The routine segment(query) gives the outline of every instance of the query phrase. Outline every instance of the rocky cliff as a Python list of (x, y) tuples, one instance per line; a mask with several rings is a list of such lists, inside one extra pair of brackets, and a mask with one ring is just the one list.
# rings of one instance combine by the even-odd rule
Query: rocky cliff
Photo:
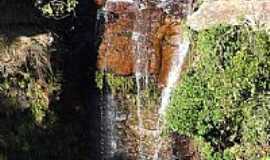
[[(141, 52), (141, 54), (145, 54), (143, 62), (139, 62), (142, 64), (147, 64), (144, 67), (148, 68), (148, 72), (158, 78), (160, 86), (165, 85), (171, 63), (171, 58), (176, 49), (174, 44), (181, 36), (181, 20), (186, 16), (190, 1), (184, 2), (180, 2), (177, 4), (170, 4), (174, 6), (172, 13), (166, 13), (166, 9), (162, 9), (156, 5), (153, 5), (145, 9), (138, 9), (135, 3), (120, 1), (122, 2), (107, 1), (105, 9), (108, 15), (101, 44), (99, 48), (98, 64), (97, 65), (99, 69), (114, 73), (120, 75), (131, 75), (135, 73), (136, 67), (136, 52)], [(143, 40), (143, 44), (136, 46), (135, 43), (142, 43)], [(140, 36), (138, 39), (134, 40), (135, 36)], [(141, 49), (138, 51), (138, 47)]]

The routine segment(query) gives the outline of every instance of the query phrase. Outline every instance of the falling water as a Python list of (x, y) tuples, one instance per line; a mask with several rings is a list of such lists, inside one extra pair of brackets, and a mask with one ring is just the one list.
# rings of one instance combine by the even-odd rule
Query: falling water
[[(157, 126), (160, 134), (164, 127), (164, 125), (162, 122), (164, 118), (164, 115), (169, 104), (171, 96), (171, 94), (177, 82), (180, 78), (180, 72), (181, 74), (183, 64), (188, 53), (189, 52), (190, 42), (189, 38), (187, 37), (182, 33), (182, 35), (179, 35), (178, 39), (174, 40), (177, 47), (174, 51), (169, 73), (167, 79), (166, 83), (165, 88), (162, 89), (161, 98), (161, 103), (158, 113), (159, 111), (159, 118)], [(156, 150), (155, 151), (153, 160), (159, 160), (159, 153), (161, 149), (163, 142), (162, 138), (159, 136), (157, 142)], [(187, 10), (182, 12), (183, 16), (190, 16), (193, 10), (193, 1), (190, 1), (187, 5)], [(162, 0), (162, 1), (158, 6), (164, 8), (162, 7), (166, 8), (166, 6), (171, 3), (175, 3), (174, 0)], [(169, 10), (172, 8), (167, 8)], [(165, 12), (167, 11), (166, 9)]]
[[(188, 52), (190, 43), (189, 40), (179, 35), (178, 39), (174, 43), (174, 47), (177, 46), (174, 51), (166, 86), (162, 91), (161, 103), (160, 106), (156, 106), (156, 112), (157, 118), (151, 118), (153, 119), (157, 119), (155, 130), (150, 130), (146, 128), (147, 120), (144, 116), (147, 98), (144, 94), (148, 87), (150, 74), (149, 69), (150, 58), (153, 53), (150, 46), (151, 40), (150, 40), (152, 28), (151, 15), (147, 15), (151, 12), (147, 12), (148, 7), (147, 4), (140, 0), (107, 0), (102, 12), (105, 16), (105, 23), (108, 23), (110, 18), (109, 13), (111, 11), (107, 11), (107, 3), (116, 3), (121, 2), (128, 3), (132, 3), (135, 14), (135, 20), (133, 24), (132, 39), (132, 46), (134, 62), (134, 70), (136, 81), (136, 113), (137, 121), (136, 119), (138, 136), (137, 143), (137, 156), (136, 160), (157, 160), (161, 159), (159, 155), (163, 144), (160, 134), (163, 128), (162, 121), (163, 123), (163, 117), (169, 102), (171, 93), (179, 77), (184, 60)], [(103, 160), (113, 159), (120, 150), (119, 139), (121, 139), (118, 134), (117, 126), (118, 122), (117, 121), (118, 117), (117, 113), (119, 108), (119, 104), (111, 92), (106, 87), (103, 101), (106, 103), (102, 106), (102, 113), (101, 117), (103, 134), (102, 139), (102, 150)], [(161, 8), (168, 5), (168, 2), (164, 0), (157, 0), (157, 5)], [(106, 47), (110, 48), (110, 41), (113, 41), (108, 34), (107, 39), (109, 42)], [(147, 142), (146, 136), (151, 137), (152, 142)], [(150, 149), (149, 148), (148, 143), (157, 145)], [(108, 59), (105, 52), (105, 64)], [(107, 67), (105, 67), (105, 72), (107, 71)], [(106, 84), (106, 76), (104, 81)], [(149, 132), (151, 136), (148, 136)]]
[(178, 44), (177, 43), (178, 48), (176, 49), (172, 59), (171, 65), (168, 77), (166, 86), (162, 91), (161, 106), (159, 110), (159, 113), (161, 116), (164, 115), (164, 114), (169, 103), (172, 90), (175, 88), (175, 84), (176, 84), (180, 77), (181, 69), (184, 62), (184, 60), (189, 50), (190, 41), (187, 38), (182, 40), (180, 36), (179, 39), (177, 42)]
[[(170, 99), (171, 94), (174, 88), (175, 88), (175, 84), (176, 84), (180, 77), (181, 69), (184, 62), (184, 60), (189, 50), (190, 41), (187, 39), (183, 39), (182, 41), (180, 36), (178, 42), (177, 40), (177, 44), (178, 48), (175, 51), (173, 55), (173, 56), (169, 73), (166, 86), (162, 91), (161, 100), (161, 105), (159, 111), (159, 117), (160, 115), (157, 125), (157, 129), (159, 132), (160, 134), (164, 127), (162, 123), (164, 114), (165, 114), (167, 106), (168, 106)], [(160, 136), (158, 134), (157, 143), (156, 149), (155, 151), (153, 160), (159, 160), (159, 153), (162, 146), (163, 142)]]
[(103, 133), (102, 142), (102, 151), (103, 151), (102, 155), (102, 159), (106, 160), (111, 159), (114, 157), (117, 152), (117, 141), (115, 125), (116, 123), (116, 112), (115, 110), (117, 106), (117, 104), (115, 100), (113, 95), (111, 93), (107, 92), (108, 93), (105, 93), (104, 103), (105, 103), (102, 108), (101, 114), (102, 126)]
[[(116, 112), (117, 108), (117, 103), (107, 84), (107, 77), (105, 76), (103, 80), (103, 97), (101, 107), (101, 129), (102, 133), (101, 140), (101, 154), (102, 160), (110, 160), (114, 158), (119, 149), (118, 148), (117, 141), (118, 139), (116, 126), (117, 120), (117, 116)], [(103, 16), (105, 25), (112, 19), (112, 18), (107, 10), (107, 3), (110, 1), (107, 1), (104, 7), (100, 10), (98, 15), (97, 16), (97, 23), (99, 23), (100, 22)], [(105, 65), (104, 72), (106, 73), (108, 69), (107, 65), (108, 63), (108, 54), (106, 50), (105, 55), (105, 61), (106, 67)], [(106, 47), (110, 49), (110, 43), (108, 43)], [(111, 41), (112, 37), (111, 39), (109, 35), (108, 40)], [(96, 26), (99, 27), (101, 26)]]
[(139, 0), (136, 0), (135, 3), (136, 8), (137, 8), (135, 16), (135, 19), (132, 38), (133, 42), (133, 51), (135, 59), (135, 72), (137, 91), (137, 111), (138, 125), (139, 133), (138, 156), (137, 160), (142, 160), (146, 159), (146, 157), (144, 151), (144, 147), (142, 143), (143, 139), (144, 131), (144, 124), (142, 116), (142, 110), (144, 105), (142, 102), (142, 98), (143, 100), (142, 94), (141, 94), (145, 88), (147, 88), (149, 76), (148, 75), (148, 60), (149, 58), (148, 53), (148, 49), (146, 43), (148, 43), (148, 38), (147, 34), (149, 33), (149, 24), (145, 24), (146, 21), (143, 19), (146, 17), (143, 17), (142, 10), (146, 7), (142, 5)]

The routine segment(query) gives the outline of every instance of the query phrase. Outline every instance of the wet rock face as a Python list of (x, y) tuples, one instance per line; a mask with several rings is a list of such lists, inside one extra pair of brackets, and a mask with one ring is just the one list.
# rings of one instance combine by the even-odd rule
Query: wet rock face
[(200, 156), (198, 150), (197, 150), (193, 141), (191, 138), (177, 134), (178, 133), (174, 133), (172, 134), (173, 144), (173, 149), (174, 155), (177, 159), (186, 160), (199, 160), (200, 158)]
[[(108, 4), (108, 11), (110, 11), (109, 16), (108, 23), (106, 23), (104, 37), (99, 49), (98, 68), (102, 70), (106, 70), (121, 75), (130, 75), (134, 73), (134, 45), (132, 44), (137, 43), (132, 39), (136, 17), (136, 11), (133, 4), (124, 2), (117, 3)], [(162, 13), (160, 9), (146, 9), (141, 12), (140, 18), (141, 17), (141, 21), (145, 23), (143, 35), (147, 40), (146, 44), (145, 44), (148, 50), (154, 50), (154, 42), (155, 34), (161, 24)], [(154, 52), (152, 58), (148, 61), (155, 62), (151, 64), (149, 69), (151, 73), (158, 72), (159, 66), (159, 62), (158, 55), (154, 55)]]
[[(190, 1), (185, 2), (177, 7), (173, 4), (162, 9), (153, 5), (139, 12), (134, 3), (124, 2), (125, 1), (115, 2), (111, 1), (106, 3), (106, 9), (108, 13), (108, 20), (105, 24), (105, 29), (102, 42), (99, 48), (99, 53), (97, 65), (99, 69), (111, 72), (120, 75), (130, 75), (134, 74), (135, 70), (139, 68), (148, 68), (148, 73), (156, 75), (156, 76), (159, 81), (160, 86), (163, 86), (166, 82), (171, 63), (171, 58), (177, 47), (173, 45), (178, 36), (181, 37), (181, 26), (179, 20), (188, 13), (189, 8), (187, 7)], [(136, 55), (140, 52), (145, 58), (140, 57), (140, 65), (136, 59)], [(134, 39), (137, 35), (138, 37)]]
[[(147, 96), (141, 98), (141, 104), (140, 111), (138, 111), (136, 88), (136, 82), (133, 77), (129, 77), (117, 76), (106, 72), (107, 82), (112, 93), (107, 93), (105, 96), (106, 105), (103, 110), (107, 116), (102, 118), (102, 122), (105, 122), (104, 128), (107, 133), (102, 136), (105, 140), (106, 147), (112, 145), (105, 150), (105, 157), (107, 157), (107, 153), (109, 153), (108, 160), (112, 157), (113, 160), (124, 157), (123, 160), (152, 160), (156, 152), (159, 142), (163, 143), (159, 151), (159, 156), (160, 160), (171, 160), (172, 153), (170, 139), (164, 136), (160, 142), (159, 139), (159, 126), (158, 124), (159, 116), (157, 112), (157, 107), (160, 103), (160, 91), (156, 87), (155, 82), (151, 77), (149, 83), (150, 83), (149, 88), (141, 90), (142, 94)], [(113, 132), (108, 134), (109, 129)], [(102, 80), (101, 76), (97, 81)], [(142, 126), (138, 125), (142, 121)], [(110, 98), (108, 100), (108, 94)], [(113, 153), (111, 154), (112, 149)]]
[(117, 5), (113, 4), (108, 5), (108, 20), (105, 26), (105, 30), (103, 39), (99, 49), (98, 63), (97, 65), (100, 70), (104, 70), (113, 72), (117, 74), (124, 75), (128, 75), (132, 74), (133, 70), (133, 64), (132, 43), (132, 39), (131, 39), (133, 27), (133, 21), (135, 18), (135, 13), (129, 10), (124, 10), (129, 7), (129, 4), (121, 3)]
[(168, 75), (170, 70), (172, 59), (175, 53), (177, 52), (179, 41), (181, 41), (181, 26), (179, 22), (170, 21), (168, 20), (161, 26), (160, 27), (156, 34), (155, 44), (155, 48), (156, 52), (160, 57), (160, 65), (158, 77), (159, 86), (162, 87), (166, 84), (167, 78)]
[(253, 25), (257, 24), (264, 25), (268, 28), (270, 27), (270, 1), (266, 0), (254, 1), (241, 0), (237, 1), (231, 0), (217, 0), (219, 1), (204, 2), (200, 7), (198, 11), (188, 18), (187, 23), (191, 28), (198, 31), (201, 30), (206, 29), (214, 25), (223, 24), (238, 25), (246, 21), (246, 23)]
[[(160, 118), (159, 110), (160, 103), (160, 89), (156, 88), (157, 80), (162, 88), (165, 85), (172, 65), (172, 60), (179, 51), (179, 46), (182, 41), (181, 19), (189, 10), (185, 8), (190, 1), (185, 2), (176, 0), (179, 5), (183, 2), (183, 6), (175, 6), (175, 4), (170, 2), (169, 6), (164, 1), (164, 7), (159, 7), (156, 5), (148, 3), (143, 3), (144, 7), (139, 10), (135, 3), (120, 1), (107, 1), (105, 7), (105, 24), (101, 43), (99, 47), (99, 52), (97, 66), (99, 70), (108, 72), (105, 77), (101, 78), (101, 82), (108, 85), (109, 91), (105, 93), (103, 101), (107, 104), (102, 107), (102, 120), (104, 133), (102, 141), (107, 144), (104, 148), (102, 153), (104, 157), (112, 157), (117, 159), (122, 154), (128, 157), (123, 159), (137, 160), (140, 159), (147, 160), (158, 158), (163, 160), (172, 159), (172, 151), (170, 138), (164, 137), (160, 138), (160, 131), (161, 127), (159, 122)], [(144, 84), (143, 80), (137, 77), (148, 75), (149, 79), (148, 84)], [(136, 73), (136, 78), (129, 76)], [(129, 81), (123, 81), (123, 79), (129, 79)]]

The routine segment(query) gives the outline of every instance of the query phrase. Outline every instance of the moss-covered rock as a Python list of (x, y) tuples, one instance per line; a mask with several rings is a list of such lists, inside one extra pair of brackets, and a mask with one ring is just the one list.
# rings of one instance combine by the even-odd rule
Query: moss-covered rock
[[(110, 73), (106, 73), (98, 72), (96, 81), (100, 89), (103, 90), (103, 97), (102, 101), (106, 104), (102, 104), (103, 108), (103, 114), (112, 111), (111, 115), (116, 115), (113, 117), (110, 116), (101, 118), (104, 124), (108, 118), (112, 118), (110, 120), (114, 126), (117, 139), (117, 148), (124, 152), (131, 159), (138, 159), (138, 148), (141, 147), (142, 151), (141, 155), (145, 156), (145, 158), (153, 158), (158, 142), (160, 134), (159, 130), (160, 125), (158, 122), (160, 117), (158, 113), (159, 108), (160, 104), (160, 89), (157, 88), (157, 84), (153, 77), (150, 78), (148, 85), (144, 85), (144, 82), (140, 83), (140, 92), (137, 87), (136, 78), (131, 76), (121, 76)], [(170, 159), (171, 153), (169, 142), (165, 137), (163, 143), (160, 153), (160, 156), (164, 159)], [(142, 128), (140, 128), (140, 123), (142, 123)], [(108, 99), (107, 97), (111, 97)]]

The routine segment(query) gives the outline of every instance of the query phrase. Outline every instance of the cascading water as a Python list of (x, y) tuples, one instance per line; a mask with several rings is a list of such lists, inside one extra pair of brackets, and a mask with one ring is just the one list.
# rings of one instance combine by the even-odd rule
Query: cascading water
[[(156, 52), (153, 46), (153, 39), (159, 26), (163, 25), (162, 22), (162, 12), (167, 12), (166, 6), (169, 5), (173, 7), (178, 4), (177, 0), (171, 0), (177, 2), (176, 4), (170, 2), (159, 0), (146, 2), (139, 0), (107, 0), (102, 12), (105, 16), (105, 24), (108, 23), (113, 29), (108, 31), (106, 37), (106, 44), (105, 48), (114, 48), (110, 51), (114, 53), (115, 46), (111, 46), (111, 41), (116, 40), (112, 36), (118, 36), (123, 34), (127, 37), (131, 32), (131, 49), (133, 53), (133, 68), (135, 77), (136, 93), (136, 97), (135, 101), (136, 106), (130, 107), (118, 100), (119, 94), (115, 96), (109, 89), (105, 87), (103, 99), (102, 112), (101, 118), (103, 135), (102, 138), (102, 160), (113, 160), (121, 152), (127, 153), (128, 157), (134, 160), (171, 160), (172, 156), (169, 144), (165, 144), (163, 139), (160, 135), (163, 128), (163, 116), (169, 103), (170, 95), (179, 77), (183, 63), (189, 49), (189, 40), (179, 34), (173, 38), (173, 48), (169, 52), (173, 51), (168, 74), (165, 86), (162, 90), (161, 97), (161, 102), (156, 102), (152, 104), (151, 100), (147, 97), (149, 86), (153, 80), (152, 76), (153, 72), (151, 71), (152, 59)], [(125, 29), (114, 28), (118, 22), (115, 21), (109, 22), (112, 17), (109, 16), (116, 7), (117, 17), (131, 17), (134, 13), (134, 19), (131, 31), (124, 25)], [(105, 64), (112, 62), (108, 57), (111, 53), (105, 49)], [(128, 116), (124, 116), (124, 122), (121, 114), (123, 108), (129, 112)], [(131, 10), (127, 13), (123, 8), (129, 6)], [(109, 70), (106, 65), (103, 70), (106, 72)], [(105, 85), (107, 81), (106, 75), (104, 81)]]
[(152, 12), (158, 12), (153, 7), (157, 2), (152, 1), (151, 3), (147, 1), (147, 2), (137, 0), (135, 3), (137, 9), (136, 12), (135, 20), (133, 28), (133, 37), (132, 35), (133, 43), (133, 51), (135, 63), (135, 68), (134, 66), (135, 71), (137, 94), (137, 113), (139, 133), (138, 155), (137, 158), (139, 160), (147, 160), (153, 159), (152, 150), (153, 148), (149, 146), (149, 141), (153, 141), (150, 143), (153, 143), (159, 134), (157, 134), (157, 128), (154, 126), (159, 126), (154, 124), (153, 129), (149, 129), (147, 126), (148, 121), (155, 121), (156, 117), (147, 117), (145, 116), (147, 109), (147, 104), (149, 100), (145, 94), (149, 88), (150, 75), (149, 70), (151, 56), (154, 55), (155, 50), (149, 46), (153, 45), (152, 44), (151, 37), (153, 37), (153, 33), (155, 26), (152, 24), (157, 22), (154, 21), (160, 21), (162, 18), (158, 17), (153, 18)]
[(146, 41), (147, 43), (147, 38), (145, 34), (145, 30), (142, 17), (141, 7), (139, 2), (135, 1), (136, 10), (134, 27), (133, 30), (134, 30), (132, 35), (133, 45), (133, 52), (135, 59), (135, 74), (136, 80), (137, 96), (137, 109), (138, 127), (139, 131), (138, 150), (138, 160), (145, 159), (143, 148), (143, 144), (142, 144), (144, 132), (143, 127), (144, 129), (142, 114), (142, 110), (143, 106), (142, 101), (142, 95), (141, 93), (143, 89), (144, 85), (147, 85), (148, 77), (146, 70), (147, 68), (147, 58), (148, 58), (147, 54), (147, 50), (145, 46)]
[[(158, 126), (158, 133), (162, 133), (161, 132), (163, 128), (163, 124), (162, 123), (164, 114), (165, 114), (167, 106), (168, 106), (170, 101), (170, 97), (172, 92), (175, 87), (175, 85), (179, 79), (180, 77), (181, 69), (184, 62), (184, 60), (189, 50), (190, 43), (188, 39), (183, 39), (182, 41), (180, 36), (178, 41), (177, 39), (177, 46), (178, 46), (173, 55), (172, 61), (167, 81), (166, 87), (162, 90), (161, 99), (161, 105), (159, 111), (159, 115), (160, 115), (157, 126)], [(156, 149), (155, 151), (153, 160), (159, 160), (159, 153), (162, 146), (163, 141), (162, 140), (160, 137), (158, 137)]]
[(184, 60), (189, 50), (189, 47), (190, 43), (188, 39), (186, 38), (185, 37), (182, 41), (180, 36), (179, 39), (177, 41), (177, 49), (176, 49), (172, 59), (174, 60), (172, 61), (167, 81), (166, 87), (162, 90), (161, 105), (159, 112), (160, 115), (163, 116), (166, 110), (166, 108), (169, 104), (172, 91), (175, 87), (175, 85), (179, 79), (180, 77), (181, 69), (184, 62)]
[[(183, 34), (179, 35), (176, 39), (173, 39), (175, 48), (172, 56), (170, 68), (165, 87), (162, 89), (161, 98), (161, 102), (160, 107), (158, 113), (159, 113), (158, 128), (160, 134), (162, 130), (164, 128), (164, 124), (162, 122), (164, 118), (164, 113), (165, 115), (167, 107), (169, 104), (171, 95), (176, 85), (180, 78), (180, 74), (182, 70), (182, 67), (189, 51), (190, 43), (189, 37), (188, 37), (182, 33)], [(153, 160), (159, 160), (159, 153), (163, 142), (161, 138), (159, 137)], [(187, 11), (183, 11), (182, 15), (187, 16), (191, 15), (191, 14), (193, 10), (193, 1), (189, 1), (189, 3), (187, 3)], [(162, 7), (166, 7), (168, 4), (173, 3), (173, 0), (166, 1), (164, 0), (157, 6)], [(166, 9), (171, 10), (171, 7)], [(172, 158), (173, 160), (174, 158), (174, 154)], [(161, 127), (160, 125), (161, 122)]]
[[(102, 160), (109, 160), (113, 159), (118, 151), (117, 141), (118, 137), (117, 136), (116, 124), (117, 114), (116, 116), (117, 103), (107, 84), (107, 80), (106, 75), (103, 79), (104, 86), (103, 91), (103, 96), (101, 106), (100, 105), (101, 111), (101, 129), (102, 133), (101, 140), (101, 156)], [(97, 22), (101, 22), (102, 24), (102, 18), (104, 18), (104, 22), (103, 23), (107, 24), (112, 17), (110, 16), (106, 10), (107, 6), (105, 4), (104, 8), (101, 9), (97, 15)], [(105, 56), (105, 64), (107, 64), (108, 58), (108, 54), (106, 51)], [(108, 71), (107, 67), (106, 65), (103, 72), (105, 73)], [(107, 48), (111, 47), (109, 42)], [(108, 39), (110, 42), (111, 37), (108, 37)], [(100, 25), (96, 27), (100, 27)]]
[(108, 92), (110, 91), (106, 91), (104, 100), (104, 104), (101, 111), (102, 112), (101, 117), (103, 135), (101, 144), (103, 153), (102, 154), (102, 159), (106, 160), (111, 159), (114, 157), (117, 152), (117, 140), (115, 127), (116, 119), (116, 112), (115, 110), (117, 103), (116, 103), (113, 95)]

